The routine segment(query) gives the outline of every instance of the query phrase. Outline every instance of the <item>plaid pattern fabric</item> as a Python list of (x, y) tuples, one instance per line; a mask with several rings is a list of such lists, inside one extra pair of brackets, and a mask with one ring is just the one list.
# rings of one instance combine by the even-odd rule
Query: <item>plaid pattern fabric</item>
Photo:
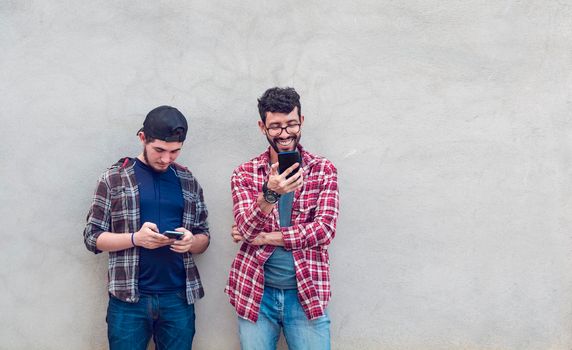
[(256, 323), (264, 288), (264, 272), (263, 265), (276, 248), (270, 245), (256, 246), (250, 244), (260, 232), (282, 231), (285, 243), (285, 249), (292, 251), (295, 265), (299, 299), (304, 310), (309, 319), (314, 319), (324, 315), (324, 311), (331, 296), (329, 270), (329, 258), (327, 249), (335, 234), (339, 203), (337, 180), (337, 170), (331, 162), (324, 158), (313, 155), (299, 146), (303, 164), (304, 184), (302, 191), (295, 191), (292, 212), (292, 227), (280, 227), (277, 207), (268, 214), (263, 213), (257, 203), (257, 198), (269, 173), (270, 149), (256, 158), (239, 166), (233, 173), (231, 179), (234, 218), (239, 231), (245, 239), (232, 263), (228, 281), (225, 291), (240, 317)]
[[(87, 222), (84, 232), (84, 241), (87, 249), (97, 254), (101, 252), (96, 246), (96, 240), (102, 232), (124, 233), (135, 232), (141, 228), (139, 201), (139, 191), (135, 176), (133, 159), (125, 158), (119, 161), (100, 176), (87, 217)], [(108, 287), (109, 293), (121, 300), (128, 302), (137, 302), (139, 298), (138, 287), (139, 265), (139, 247), (114, 252), (109, 252), (108, 275)], [(183, 226), (195, 234), (204, 234), (210, 237), (207, 221), (208, 212), (204, 200), (202, 189), (189, 170), (176, 164), (174, 168), (180, 180), (184, 199)], [(204, 292), (198, 270), (195, 264), (191, 253), (185, 253), (183, 258), (186, 271), (186, 293), (189, 304), (204, 296)]]

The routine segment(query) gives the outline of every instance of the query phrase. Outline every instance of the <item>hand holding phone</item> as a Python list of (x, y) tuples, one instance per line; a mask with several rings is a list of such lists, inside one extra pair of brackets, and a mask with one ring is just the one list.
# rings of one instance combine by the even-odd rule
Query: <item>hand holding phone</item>
[[(291, 151), (287, 152), (284, 152), (278, 153), (279, 171), (281, 175), (285, 170), (289, 168), (296, 163), (300, 163), (301, 162), (300, 158), (300, 154), (296, 151)], [(296, 172), (292, 172), (286, 176), (287, 179), (294, 175), (295, 173)]]
[[(289, 152), (284, 152), (278, 153), (278, 162), (271, 165), (270, 173), (266, 184), (266, 188), (280, 195), (298, 190), (303, 186), (303, 175), (300, 156), (297, 151), (293, 151)], [(282, 174), (286, 171), (286, 179)]]
[(172, 231), (168, 230), (162, 233), (162, 234), (166, 236), (171, 239), (181, 240), (185, 233), (177, 231)]

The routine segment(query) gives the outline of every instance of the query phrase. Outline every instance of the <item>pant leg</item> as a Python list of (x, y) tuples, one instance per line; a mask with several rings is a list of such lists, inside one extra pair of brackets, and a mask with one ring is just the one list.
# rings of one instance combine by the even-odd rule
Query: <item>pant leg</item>
[(110, 350), (145, 350), (149, 342), (152, 332), (152, 319), (150, 302), (150, 298), (142, 296), (137, 303), (130, 303), (124, 302), (110, 295), (108, 306), (106, 319), (108, 326), (108, 337)]
[(330, 350), (330, 320), (327, 314), (317, 319), (310, 321), (307, 317), (298, 299), (296, 288), (291, 290), (285, 290), (284, 304), (285, 304), (283, 323), (283, 330), (289, 350)]
[(253, 323), (238, 316), (239, 333), (241, 348), (243, 350), (275, 350), (280, 335), (281, 327), (280, 321), (281, 313), (280, 306), (277, 302), (275, 293), (275, 289), (269, 287), (265, 287), (263, 297), (261, 303), (259, 315), (257, 322)]
[(195, 333), (195, 314), (194, 305), (187, 303), (185, 292), (181, 292), (166, 294), (160, 294), (156, 295), (156, 303), (158, 316), (154, 324), (154, 339), (157, 350), (188, 350), (192, 349), (192, 344)]

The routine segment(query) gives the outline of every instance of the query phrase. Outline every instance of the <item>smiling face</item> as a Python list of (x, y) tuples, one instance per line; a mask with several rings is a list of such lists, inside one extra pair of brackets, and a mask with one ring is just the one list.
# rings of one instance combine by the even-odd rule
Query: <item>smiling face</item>
[(261, 121), (258, 122), (260, 130), (266, 137), (272, 148), (273, 158), (275, 157), (277, 153), (295, 150), (298, 143), (301, 137), (301, 130), (304, 119), (304, 116), (298, 116), (298, 110), (296, 106), (290, 113), (270, 112), (266, 112), (265, 123)]
[(141, 132), (139, 136), (144, 147), (143, 152), (138, 158), (155, 171), (160, 172), (165, 172), (175, 161), (179, 155), (183, 144), (182, 142), (168, 142), (160, 140), (155, 140), (151, 142), (147, 143), (143, 132)]

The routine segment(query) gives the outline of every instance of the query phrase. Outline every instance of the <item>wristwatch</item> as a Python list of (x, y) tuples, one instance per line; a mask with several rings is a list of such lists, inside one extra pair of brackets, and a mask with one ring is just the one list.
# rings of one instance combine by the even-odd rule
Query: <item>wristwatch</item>
[(266, 202), (268, 202), (270, 204), (274, 204), (279, 200), (280, 196), (281, 195), (277, 193), (269, 189), (268, 190), (267, 184), (268, 183), (264, 182), (262, 190), (263, 190), (263, 196)]

